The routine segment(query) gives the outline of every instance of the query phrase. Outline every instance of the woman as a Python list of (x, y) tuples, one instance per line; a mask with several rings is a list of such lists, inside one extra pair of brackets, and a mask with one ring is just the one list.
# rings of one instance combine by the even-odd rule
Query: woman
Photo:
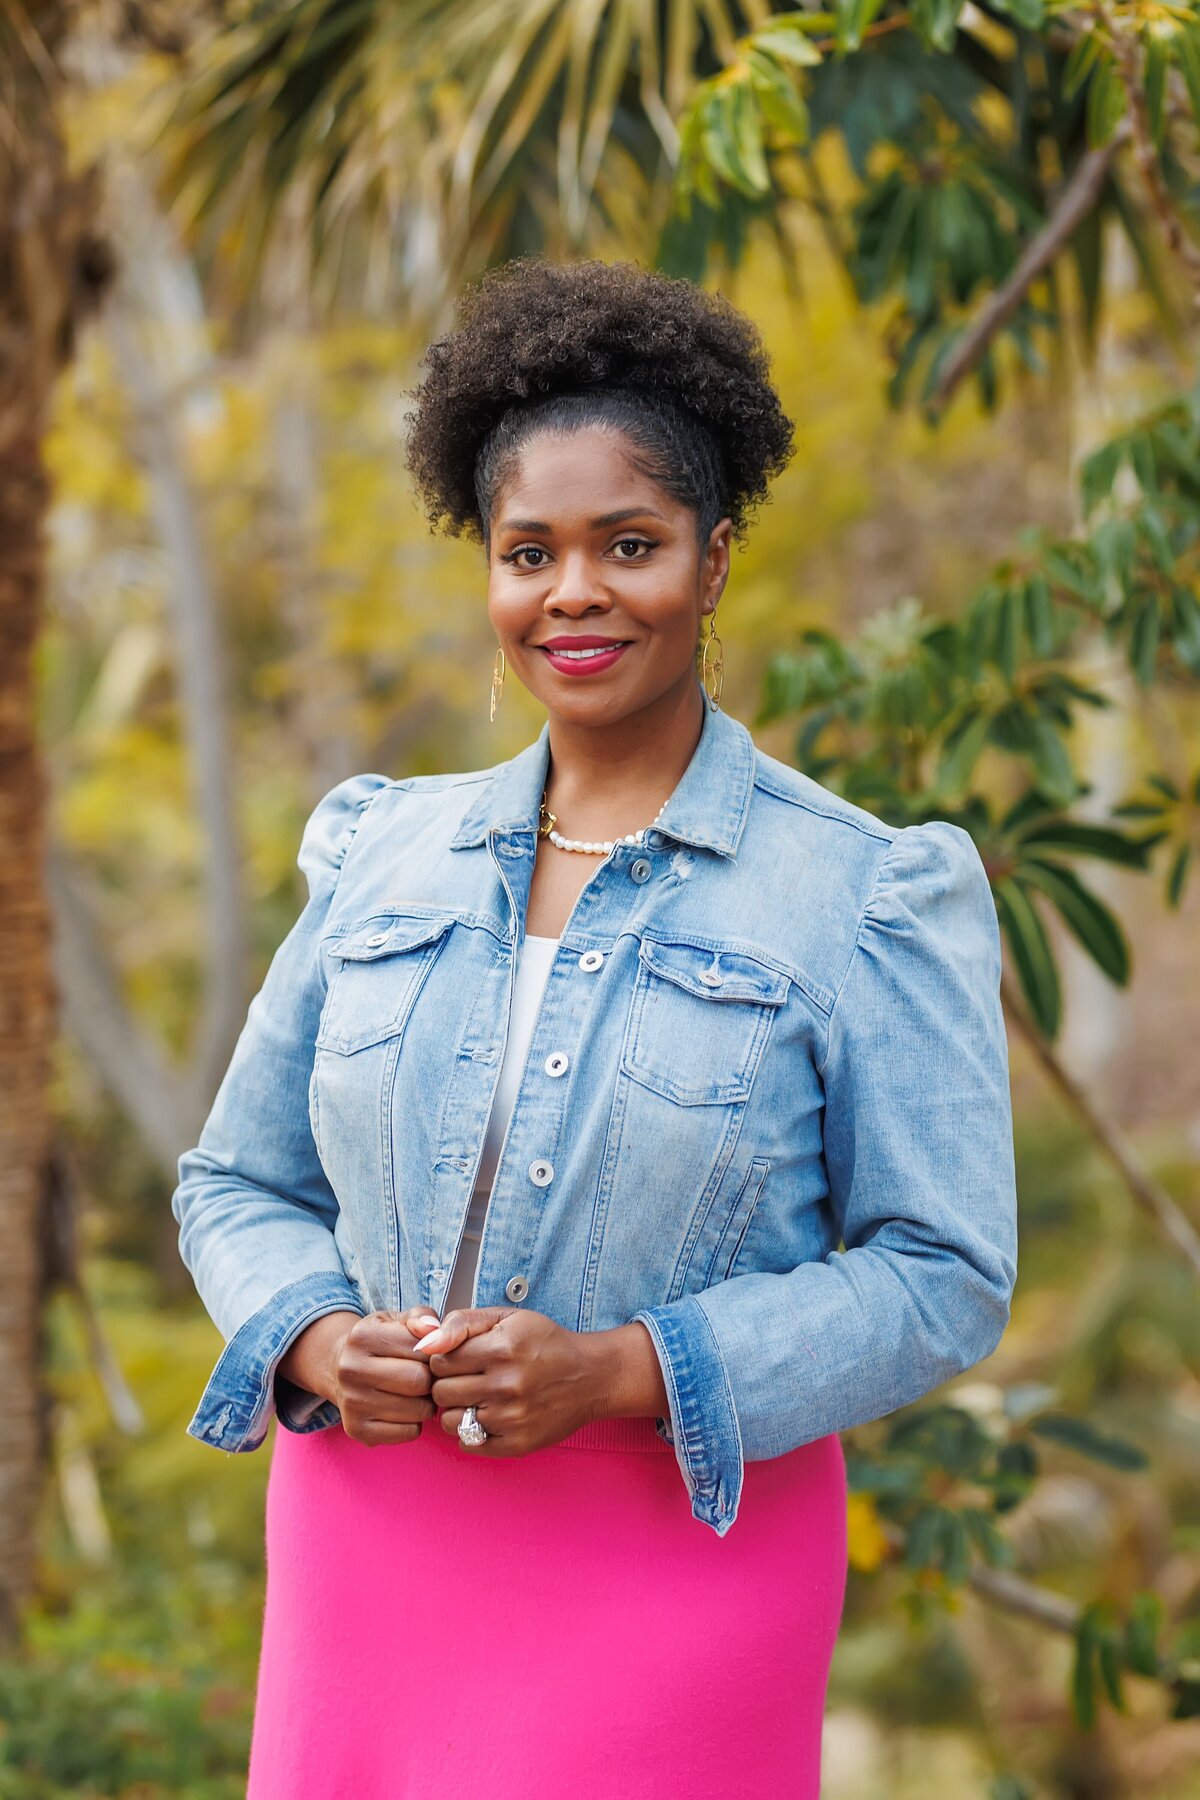
[(497, 648), (492, 717), (510, 668), (548, 713), (537, 741), (494, 769), (429, 776), (352, 775), (319, 802), (299, 848), (311, 898), (273, 961), (173, 1201), (184, 1259), (227, 1342), (188, 1430), (218, 1448), (254, 1450), (277, 1413), (267, 1507), (267, 1595), (249, 1788), (252, 1800), (324, 1796), (604, 1797), (818, 1795), (822, 1709), (846, 1581), (845, 1472), (838, 1431), (905, 1405), (991, 1352), (1005, 1327), (1015, 1273), (1014, 1174), (997, 922), (981, 859), (966, 832), (944, 820), (893, 828), (758, 749), (723, 710), (716, 610), (728, 579), (730, 546), (792, 447), (755, 327), (716, 295), (630, 266), (512, 264), (477, 285), (414, 393), (408, 462), (434, 522), (482, 540)]

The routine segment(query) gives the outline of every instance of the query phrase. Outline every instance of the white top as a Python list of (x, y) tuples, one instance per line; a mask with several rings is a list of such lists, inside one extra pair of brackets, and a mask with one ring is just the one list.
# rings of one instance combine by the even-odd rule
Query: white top
[(484, 1147), (462, 1239), (442, 1309), (442, 1317), (454, 1307), (470, 1307), (485, 1214), (506, 1129), (515, 1101), (544, 988), (560, 939), (527, 934), (518, 953), (509, 1034), (485, 1138)]

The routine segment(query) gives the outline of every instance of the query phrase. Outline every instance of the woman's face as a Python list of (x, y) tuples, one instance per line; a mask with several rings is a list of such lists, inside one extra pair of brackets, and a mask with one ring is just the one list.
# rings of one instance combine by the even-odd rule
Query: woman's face
[[(489, 546), (489, 615), (509, 665), (551, 715), (583, 724), (613, 724), (696, 682), (695, 652), (702, 618), (716, 607), (728, 576), (731, 518), (715, 525), (702, 555), (697, 543), (695, 514), (634, 467), (618, 432), (592, 428), (564, 435), (539, 433), (524, 446), (519, 472), (497, 496)], [(598, 648), (598, 655), (569, 657), (556, 651)]]

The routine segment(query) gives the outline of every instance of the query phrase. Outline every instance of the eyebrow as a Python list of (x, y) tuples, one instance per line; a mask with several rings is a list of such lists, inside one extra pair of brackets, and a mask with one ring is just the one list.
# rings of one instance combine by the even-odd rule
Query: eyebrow
[[(648, 517), (665, 521), (665, 516), (653, 509), (646, 507), (631, 507), (595, 516), (588, 520), (588, 529), (596, 529), (638, 517)], [(526, 518), (515, 518), (501, 521), (500, 530), (532, 531), (549, 534), (554, 527), (543, 521)]]

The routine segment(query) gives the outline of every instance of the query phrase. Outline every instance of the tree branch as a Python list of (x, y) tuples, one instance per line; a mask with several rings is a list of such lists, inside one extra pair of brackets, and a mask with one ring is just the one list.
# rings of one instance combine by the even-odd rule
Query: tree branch
[(208, 841), (202, 871), (208, 895), (208, 973), (205, 1010), (194, 1055), (200, 1084), (214, 1092), (245, 1014), (248, 949), (239, 844), (232, 798), (231, 741), (221, 636), (206, 544), (173, 421), (162, 398), (152, 351), (137, 339), (133, 298), (124, 279), (119, 297), (108, 309), (107, 323), (122, 377), (134, 401), (135, 431), (160, 539), (171, 563), (170, 593), (177, 647), (177, 674), (196, 805)]
[(155, 1042), (131, 1014), (122, 995), (115, 972), (63, 849), (51, 842), (46, 853), (46, 878), (52, 908), (55, 974), (64, 1024), (75, 1038), (110, 1092), (132, 1121), (163, 1171), (175, 1182), (181, 1147), (192, 1142), (203, 1119), (204, 1096), (196, 1079), (172, 1068)]
[(1163, 1235), (1200, 1276), (1200, 1234), (1166, 1189), (1149, 1174), (1131, 1141), (1112, 1118), (1101, 1114), (1079, 1082), (1063, 1065), (1051, 1044), (1028, 1017), (1006, 977), (1001, 980), (1001, 996), (1005, 1012), (1017, 1026), (1044, 1069), (1126, 1185), (1138, 1206), (1153, 1220)]
[(928, 404), (936, 417), (966, 374), (978, 363), (993, 338), (1014, 316), (1031, 285), (1057, 257), (1080, 224), (1096, 206), (1115, 155), (1132, 134), (1128, 121), (1120, 122), (1108, 143), (1085, 153), (1061, 189), (1049, 217), (1027, 245), (1009, 277), (987, 299), (945, 363)]
[(1145, 185), (1150, 203), (1169, 250), (1183, 266), (1190, 280), (1193, 304), (1200, 309), (1200, 250), (1186, 232), (1163, 175), (1162, 167), (1153, 139), (1147, 97), (1143, 80), (1141, 48), (1136, 35), (1117, 22), (1105, 6), (1097, 1), (1096, 12), (1108, 36), (1128, 101), (1133, 157)]
[[(995, 1607), (1068, 1636), (1074, 1635), (1081, 1610), (1076, 1604), (1051, 1590), (1043, 1588), (1014, 1573), (982, 1564), (972, 1564), (964, 1583)], [(881, 1521), (882, 1534), (893, 1551), (903, 1552), (907, 1539), (901, 1529), (887, 1521)]]

